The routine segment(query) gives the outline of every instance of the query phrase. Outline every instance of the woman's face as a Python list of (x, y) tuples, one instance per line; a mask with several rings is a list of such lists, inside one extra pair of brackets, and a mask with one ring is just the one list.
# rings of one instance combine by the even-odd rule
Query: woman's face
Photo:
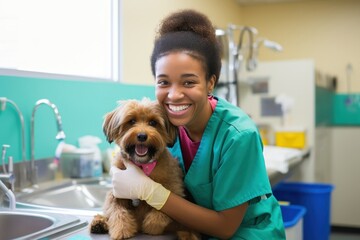
[(169, 118), (172, 123), (177, 126), (185, 126), (188, 130), (188, 131), (204, 129), (212, 113), (210, 105), (208, 101), (208, 93), (211, 93), (213, 89), (215, 77), (212, 77), (208, 83), (206, 80), (206, 74), (203, 66), (200, 61), (185, 53), (179, 52), (175, 52), (164, 56), (157, 60), (155, 67), (156, 93), (156, 97), (166, 110)]

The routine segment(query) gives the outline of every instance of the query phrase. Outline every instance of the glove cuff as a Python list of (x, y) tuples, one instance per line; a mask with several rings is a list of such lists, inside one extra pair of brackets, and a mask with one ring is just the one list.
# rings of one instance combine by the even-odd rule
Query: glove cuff
[(157, 183), (152, 186), (154, 187), (151, 195), (150, 193), (148, 197), (146, 198), (148, 199), (144, 199), (147, 203), (156, 209), (159, 210), (163, 207), (167, 200), (171, 192), (161, 185), (162, 184)]

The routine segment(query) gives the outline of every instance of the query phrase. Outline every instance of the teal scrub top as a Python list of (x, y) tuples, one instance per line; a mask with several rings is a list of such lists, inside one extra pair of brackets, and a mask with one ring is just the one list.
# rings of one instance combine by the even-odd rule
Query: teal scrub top
[[(254, 240), (258, 239), (267, 240), (274, 239), (278, 240), (285, 239), (285, 232), (280, 207), (272, 192), (265, 165), (262, 151), (263, 147), (261, 139), (255, 124), (241, 109), (220, 98), (216, 98), (218, 102), (204, 132), (197, 152), (189, 169), (184, 178), (185, 185), (197, 204), (207, 208), (219, 211), (235, 207), (248, 201), (249, 206), (241, 224), (231, 239), (245, 239)], [(184, 163), (178, 136), (174, 145), (169, 149), (174, 157), (176, 157), (185, 172)], [(209, 239), (217, 239), (210, 236)]]

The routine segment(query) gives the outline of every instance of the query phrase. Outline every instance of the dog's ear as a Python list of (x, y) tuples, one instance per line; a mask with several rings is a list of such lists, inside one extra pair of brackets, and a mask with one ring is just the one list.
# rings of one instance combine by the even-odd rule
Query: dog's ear
[(121, 126), (126, 118), (125, 117), (125, 112), (127, 112), (133, 101), (127, 100), (121, 100), (117, 102), (118, 104), (117, 108), (110, 112), (105, 115), (103, 125), (103, 131), (106, 137), (108, 142), (111, 143), (117, 139), (119, 137), (120, 133)]
[(168, 134), (167, 145), (168, 147), (172, 147), (175, 143), (176, 139), (178, 135), (178, 127), (174, 126), (168, 119), (166, 122), (166, 129)]
[(176, 140), (178, 133), (178, 127), (172, 124), (169, 119), (167, 115), (166, 111), (162, 105), (157, 101), (155, 101), (151, 103), (154, 104), (154, 107), (159, 115), (164, 120), (165, 130), (167, 134), (166, 135), (166, 143), (168, 147), (172, 147), (174, 144)]
[(114, 139), (113, 132), (113, 125), (112, 120), (115, 114), (115, 111), (112, 111), (105, 115), (105, 118), (103, 124), (103, 131), (105, 135), (108, 142), (111, 143), (113, 142), (115, 138)]
[(164, 119), (166, 131), (167, 132), (166, 141), (168, 147), (172, 147), (174, 144), (178, 135), (178, 127), (172, 124), (169, 119), (167, 115), (166, 110), (158, 103), (157, 102), (157, 107), (158, 107), (161, 113), (163, 119)]

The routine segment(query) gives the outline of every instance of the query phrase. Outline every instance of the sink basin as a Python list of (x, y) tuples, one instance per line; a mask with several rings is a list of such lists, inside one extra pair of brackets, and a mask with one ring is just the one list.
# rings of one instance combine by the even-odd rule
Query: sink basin
[(0, 226), (1, 238), (2, 240), (11, 239), (31, 239), (50, 238), (56, 236), (60, 236), (64, 234), (68, 233), (86, 226), (87, 222), (82, 220), (75, 216), (52, 213), (37, 213), (29, 210), (25, 210), (19, 211), (18, 210), (12, 211), (0, 210)]
[(39, 185), (39, 188), (26, 193), (17, 194), (16, 198), (18, 207), (62, 208), (77, 210), (82, 210), (101, 211), (107, 193), (111, 188), (111, 183), (109, 179), (100, 178), (102, 179), (88, 179), (70, 180), (58, 182), (52, 182), (45, 185)]

